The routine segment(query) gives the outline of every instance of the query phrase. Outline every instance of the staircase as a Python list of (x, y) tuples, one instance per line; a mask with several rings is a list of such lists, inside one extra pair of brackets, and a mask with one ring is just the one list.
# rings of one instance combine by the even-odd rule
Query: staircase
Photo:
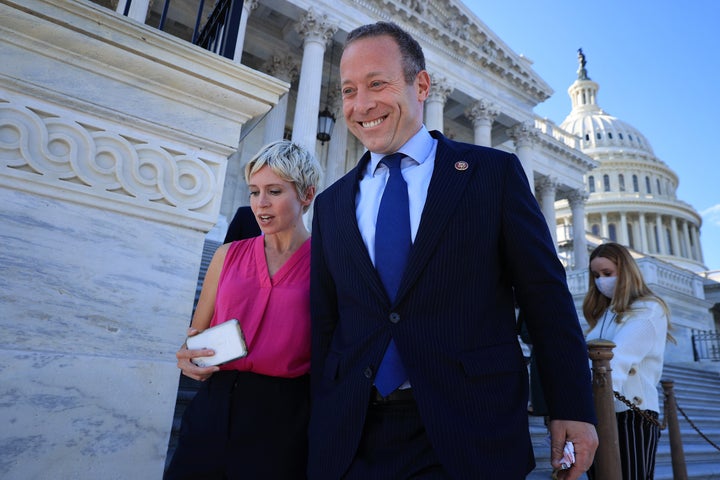
[[(674, 392), (678, 407), (683, 410), (704, 435), (717, 445), (720, 445), (720, 374), (695, 367), (668, 364), (664, 366), (663, 380), (674, 380)], [(678, 410), (678, 416), (688, 477), (689, 480), (720, 480), (720, 452), (711, 445), (696, 432)], [(537, 468), (526, 478), (530, 480), (551, 479), (551, 470), (549, 460), (550, 450), (545, 440), (547, 434), (542, 417), (530, 417), (530, 431), (536, 458)], [(664, 429), (661, 435), (656, 461), (655, 480), (673, 480), (673, 475), (668, 430)], [(662, 413), (664, 394), (659, 386), (658, 392)], [(661, 412), (661, 421), (664, 416)]]
[[(179, 382), (173, 421), (167, 452), (166, 461), (166, 468), (168, 466), (177, 445), (182, 416), (186, 407), (195, 395), (201, 384), (201, 382), (192, 379), (181, 374), (178, 369)], [(205, 240), (200, 267), (193, 311), (198, 300), (206, 273), (213, 255), (221, 243), (209, 240)], [(190, 318), (187, 325), (190, 326)]]

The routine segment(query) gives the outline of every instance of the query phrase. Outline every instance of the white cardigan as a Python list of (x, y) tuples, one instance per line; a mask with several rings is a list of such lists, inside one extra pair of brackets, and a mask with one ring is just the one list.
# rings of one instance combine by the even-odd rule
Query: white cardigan
[[(612, 312), (607, 312), (587, 335), (587, 340), (602, 338), (613, 342), (617, 345), (613, 350), (614, 357), (610, 361), (613, 389), (623, 395), (642, 410), (651, 410), (659, 413), (659, 403), (657, 387), (662, 373), (667, 331), (667, 319), (661, 304), (652, 300), (639, 300), (632, 304), (631, 312), (627, 312), (622, 322), (618, 324)], [(622, 412), (629, 408), (623, 403), (615, 399), (615, 412)]]

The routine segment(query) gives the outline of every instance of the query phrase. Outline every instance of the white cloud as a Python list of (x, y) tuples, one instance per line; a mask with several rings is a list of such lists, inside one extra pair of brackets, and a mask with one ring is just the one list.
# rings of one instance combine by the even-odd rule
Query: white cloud
[(710, 207), (700, 212), (701, 216), (706, 224), (710, 224), (716, 226), (720, 226), (720, 203)]

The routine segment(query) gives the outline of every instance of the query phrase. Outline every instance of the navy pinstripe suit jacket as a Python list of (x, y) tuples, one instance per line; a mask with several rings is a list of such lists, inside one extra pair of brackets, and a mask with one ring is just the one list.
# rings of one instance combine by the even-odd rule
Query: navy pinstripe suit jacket
[[(340, 479), (352, 460), (362, 432), (375, 372), (392, 335), (399, 349), (427, 432), (442, 464), (454, 478), (523, 478), (534, 466), (527, 419), (527, 372), (517, 338), (514, 301), (522, 309), (535, 349), (552, 418), (595, 422), (586, 346), (565, 277), (546, 224), (517, 157), (497, 150), (451, 141), (437, 132), (430, 132), (438, 142), (434, 169), (419, 228), (395, 303), (391, 304), (366, 250), (356, 222), (355, 207), (358, 180), (369, 159), (367, 152), (353, 170), (316, 197), (312, 233), (311, 305), (312, 315), (312, 410), (309, 435), (310, 442), (309, 479)], [(455, 164), (466, 161), (467, 169)]]

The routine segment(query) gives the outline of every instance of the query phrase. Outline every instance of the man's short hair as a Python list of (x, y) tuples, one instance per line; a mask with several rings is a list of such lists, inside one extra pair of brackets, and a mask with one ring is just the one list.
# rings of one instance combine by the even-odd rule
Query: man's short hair
[(345, 44), (345, 48), (353, 42), (360, 39), (386, 35), (392, 37), (398, 46), (401, 54), (403, 72), (407, 84), (413, 83), (417, 75), (420, 71), (425, 70), (425, 57), (421, 46), (411, 35), (396, 24), (391, 22), (376, 22), (378, 23), (363, 25), (353, 30), (349, 33)]

